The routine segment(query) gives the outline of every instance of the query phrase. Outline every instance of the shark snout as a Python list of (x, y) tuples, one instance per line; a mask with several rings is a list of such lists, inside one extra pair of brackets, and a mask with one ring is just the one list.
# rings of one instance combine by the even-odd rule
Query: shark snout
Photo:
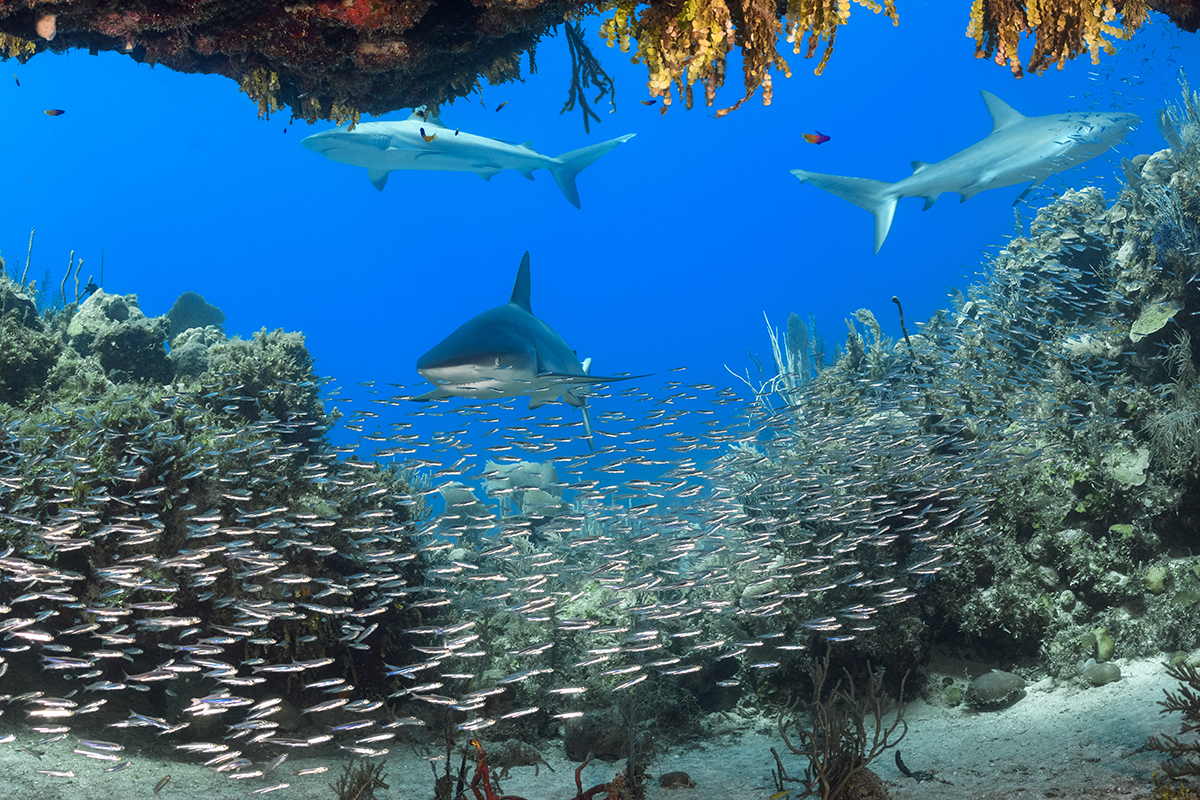
[(533, 374), (534, 362), (522, 351), (500, 351), (492, 349), (473, 349), (466, 343), (451, 337), (420, 357), (417, 362), (417, 372), (435, 384), (469, 382), (475, 382), (490, 376), (497, 379), (505, 375), (512, 376), (516, 373), (527, 377)]

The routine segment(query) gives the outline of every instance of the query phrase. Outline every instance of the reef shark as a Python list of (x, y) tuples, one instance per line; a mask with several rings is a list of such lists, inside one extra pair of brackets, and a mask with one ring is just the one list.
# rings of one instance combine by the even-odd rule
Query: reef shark
[(798, 169), (790, 171), (803, 183), (810, 183), (872, 213), (875, 223), (874, 253), (878, 253), (888, 234), (898, 199), (905, 197), (923, 197), (927, 211), (943, 192), (958, 192), (962, 203), (981, 191), (1031, 181), (1035, 182), (1017, 199), (1022, 199), (1045, 178), (1087, 161), (1122, 142), (1129, 130), (1141, 121), (1135, 114), (1082, 112), (1026, 117), (988, 91), (980, 91), (993, 120), (993, 130), (986, 138), (936, 163), (912, 161), (913, 175), (894, 183), (860, 178), (821, 174)]
[(402, 169), (474, 172), (486, 180), (506, 169), (514, 170), (534, 181), (533, 170), (544, 169), (550, 171), (568, 201), (580, 209), (580, 200), (575, 181), (577, 175), (595, 161), (635, 135), (631, 134), (569, 152), (557, 157), (546, 156), (534, 150), (531, 142), (518, 144), (476, 135), (449, 128), (434, 114), (420, 107), (407, 120), (359, 123), (353, 130), (332, 129), (302, 139), (303, 145), (333, 161), (366, 168), (369, 180), (376, 189), (382, 191), (391, 172)]
[(591, 385), (627, 380), (646, 376), (594, 376), (590, 374), (591, 358), (580, 361), (576, 354), (549, 325), (534, 315), (531, 309), (530, 253), (526, 251), (521, 262), (509, 302), (476, 315), (417, 360), (417, 371), (438, 388), (410, 399), (424, 401), (455, 396), (486, 400), (529, 396), (529, 408), (534, 409), (559, 398), (582, 411), (585, 433), (590, 448), (594, 446), (589, 413), (584, 393)]

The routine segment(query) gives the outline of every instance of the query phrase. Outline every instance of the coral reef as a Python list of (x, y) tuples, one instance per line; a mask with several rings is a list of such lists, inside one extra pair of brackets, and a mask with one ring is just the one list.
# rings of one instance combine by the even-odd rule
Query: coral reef
[[(533, 56), (538, 42), (567, 20), (593, 11), (596, 5), (582, 0), (337, 0), (290, 4), (276, 0), (245, 0), (235, 3), (100, 3), (95, 0), (58, 0), (34, 4), (0, 4), (0, 57), (25, 60), (43, 51), (111, 50), (179, 71), (222, 74), (236, 81), (264, 117), (288, 107), (293, 118), (356, 123), (363, 112), (378, 115), (406, 107), (437, 106), (477, 92), (482, 78), (493, 84), (519, 79), (522, 54)], [(770, 4), (759, 0), (617, 1), (600, 9), (610, 13), (599, 29), (602, 37), (626, 53), (636, 41), (635, 58), (647, 66), (649, 94), (661, 98), (664, 113), (677, 96), (690, 109), (696, 82), (703, 84), (705, 104), (711, 106), (724, 82), (729, 53), (741, 50), (744, 95), (717, 116), (737, 108), (761, 87), (764, 104), (772, 102), (772, 70), (787, 76), (791, 71), (776, 47), (780, 35), (805, 59), (822, 52), (815, 70), (820, 75), (829, 61), (838, 30), (850, 20), (849, 0), (794, 0)], [(1085, 51), (1111, 51), (1110, 37), (1127, 38), (1141, 25), (1149, 8), (1168, 14), (1182, 29), (1195, 30), (1200, 18), (1194, 3), (1171, 0), (1072, 0), (1066, 3), (1026, 3), (1009, 0), (975, 0), (970, 10), (970, 33), (977, 41), (977, 55), (1010, 64), (1014, 74), (1059, 66)], [(564, 25), (574, 73), (565, 111), (580, 107), (585, 128), (596, 118), (583, 94), (590, 84), (598, 90), (596, 100), (612, 91), (612, 83), (584, 44), (580, 28)], [(856, 0), (859, 4), (898, 23), (894, 0)], [(1034, 52), (1024, 69), (1017, 54), (1020, 35), (1035, 36)]]
[[(509, 0), (487, 4), (455, 0), (331, 0), (295, 4), (271, 0), (244, 0), (232, 3), (102, 3), (91, 0), (63, 0), (49, 3), (0, 5), (0, 55), (25, 60), (43, 51), (64, 52), (70, 49), (120, 51), (140, 62), (162, 65), (177, 71), (219, 74), (233, 79), (265, 117), (287, 106), (295, 119), (356, 121), (362, 113), (381, 114), (401, 108), (444, 103), (477, 91), (481, 78), (495, 84), (520, 77), (520, 55), (533, 51), (541, 37), (552, 31), (577, 4), (568, 0)], [(50, 15), (55, 21), (51, 37), (43, 21)]]
[(17, 406), (25, 403), (44, 384), (57, 361), (61, 350), (60, 342), (48, 330), (39, 315), (33, 298), (7, 276), (0, 261), (0, 403)]
[(330, 788), (335, 792), (338, 800), (375, 800), (375, 790), (390, 788), (383, 780), (384, 776), (383, 769), (387, 762), (372, 765), (364, 760), (350, 762), (345, 765), (343, 773), (336, 784), (330, 784)]
[[(532, 416), (491, 432), (481, 453), (460, 422), (492, 411), (452, 405), (433, 434), (363, 432), (369, 411), (345, 427), (380, 445), (379, 458), (420, 453), (429, 478), (334, 447), (325, 435), (334, 421), (301, 334), (277, 331), (230, 339), (214, 326), (188, 328), (164, 359), (165, 320), (144, 317), (134, 297), (101, 293), (40, 315), (26, 286), (0, 278), (4, 365), (0, 425), (0, 627), (21, 644), (0, 654), (5, 690), (31, 714), (90, 679), (115, 702), (85, 705), (72, 725), (117, 725), (125, 714), (201, 748), (224, 734), (246, 739), (246, 749), (345, 744), (378, 756), (385, 740), (446, 749), (437, 796), (453, 796), (455, 747), (484, 729), (500, 746), (492, 776), (481, 739), (472, 743), (472, 792), (492, 792), (503, 766), (529, 765), (562, 725), (572, 757), (624, 759), (622, 774), (577, 796), (636, 796), (653, 736), (712, 731), (716, 711), (742, 721), (782, 706), (798, 684), (813, 686), (810, 729), (783, 711), (776, 723), (788, 746), (809, 760), (806, 778), (777, 777), (824, 797), (878, 795), (864, 766), (903, 735), (901, 713), (885, 724), (885, 692), (903, 703), (937, 646), (997, 662), (1011, 673), (932, 687), (945, 704), (987, 708), (1014, 701), (1034, 672), (1092, 685), (1120, 679), (1119, 658), (1195, 646), (1200, 616), (1200, 563), (1194, 555), (1200, 469), (1191, 421), (1200, 413), (1195, 342), (1200, 310), (1194, 253), (1200, 246), (1200, 99), (1184, 84), (1184, 101), (1158, 120), (1171, 148), (1130, 162), (1131, 182), (1111, 201), (1095, 188), (1064, 192), (1019, 229), (975, 285), (903, 341), (893, 341), (870, 309), (858, 310), (828, 365), (818, 337), (796, 316), (771, 345), (777, 371), (747, 404), (732, 389), (672, 382), (667, 397), (624, 388), (638, 412), (604, 411), (604, 427), (615, 443), (577, 460), (560, 452), (570, 421)], [(130, 646), (129, 659), (97, 655), (92, 636)], [(705, 425), (672, 427), (695, 402)], [(836, 648), (814, 664), (809, 653), (829, 639)], [(434, 519), (425, 503), (439, 494), (447, 508)]]
[[(83, 303), (37, 317), (31, 298), (6, 276), (0, 276), (0, 330), (28, 333), (0, 338), (3, 375), (0, 421), (0, 625), (18, 641), (58, 640), (47, 648), (6, 647), (0, 661), (6, 693), (39, 696), (46, 687), (64, 695), (74, 690), (124, 692), (126, 703), (80, 702), (79, 724), (126, 726), (130, 708), (160, 727), (204, 736), (229, 708), (265, 701), (269, 720), (254, 724), (274, 737), (306, 731), (312, 713), (353, 714), (381, 706), (388, 687), (383, 657), (402, 664), (410, 656), (403, 630), (421, 619), (421, 611), (396, 602), (419, 560), (406, 544), (425, 508), (397, 468), (343, 461), (324, 435), (336, 415), (326, 413), (301, 335), (262, 331), (249, 342), (226, 338), (214, 327), (187, 332), (201, 339), (210, 365), (176, 373), (165, 355), (166, 318), (146, 319), (134, 297), (95, 293)], [(294, 673), (336, 663), (343, 697), (331, 707)], [(126, 670), (99, 658), (46, 656), (95, 650), (92, 634), (104, 641), (138, 642), (119, 659)], [(252, 666), (293, 676), (271, 683)], [(38, 337), (39, 361), (28, 356), (29, 337)], [(174, 653), (164, 668), (159, 653)], [(356, 706), (345, 696), (359, 690)]]
[[(878, 676), (867, 666), (868, 679), (861, 695), (856, 689), (854, 680), (848, 670), (826, 694), (825, 683), (829, 676), (831, 647), (827, 645), (825, 656), (811, 665), (812, 698), (807, 704), (811, 726), (806, 729), (800, 726), (794, 714), (800, 702), (799, 697), (778, 713), (777, 726), (781, 738), (791, 752), (809, 759), (803, 777), (788, 776), (781, 760), (774, 748), (776, 788), (783, 792), (789, 783), (800, 783), (800, 797), (818, 797), (822, 800), (846, 800), (854, 798), (886, 797), (879, 780), (868, 770), (868, 765), (884, 752), (897, 746), (907, 733), (908, 727), (904, 719), (903, 688), (907, 675), (900, 681), (899, 700), (894, 706), (883, 696)], [(863, 782), (876, 784), (878, 789), (863, 791)], [(889, 725), (885, 717), (895, 714)]]
[[(1008, 0), (973, 0), (968, 34), (977, 42), (976, 57), (992, 59), (999, 65), (1007, 64), (1018, 79), (1026, 72), (1040, 73), (1052, 65), (1061, 70), (1067, 61), (1090, 51), (1092, 63), (1099, 63), (1100, 51), (1111, 55), (1116, 51), (1109, 37), (1129, 39), (1145, 21), (1148, 8), (1176, 11), (1185, 5), (1176, 3), (1148, 3), (1143, 0), (1071, 0), (1049, 3), (1027, 3)], [(1034, 37), (1035, 44), (1027, 63), (1023, 67), (1018, 49), (1021, 34)], [(1113, 25), (1119, 12), (1121, 16), (1120, 28)]]
[[(1192, 647), (1200, 617), (1200, 573), (1189, 551), (1196, 527), (1200, 403), (1194, 347), (1200, 303), (1192, 254), (1200, 245), (1200, 193), (1194, 173), (1200, 161), (1200, 103), (1183, 79), (1183, 101), (1160, 114), (1159, 127), (1172, 147), (1131, 164), (1132, 184), (1110, 202), (1095, 187), (1066, 192), (1036, 215), (988, 265), (985, 277), (903, 344), (889, 341), (871, 312), (859, 311), (835, 360), (805, 386), (771, 378), (762, 387), (784, 401), (771, 434), (744, 446), (745, 507), (776, 535), (766, 545), (803, 575), (814, 574), (835, 593), (885, 576), (856, 548), (855, 530), (896, 536), (905, 566), (917, 572), (925, 554), (947, 553), (945, 564), (930, 564), (926, 583), (908, 590), (917, 601), (895, 616), (878, 602), (863, 602), (871, 622), (848, 627), (861, 654), (893, 668), (937, 641), (989, 660), (1037, 660), (1039, 669), (1064, 680), (1106, 678), (1085, 663)], [(800, 582), (778, 587), (790, 601), (780, 609), (783, 620), (807, 618)], [(788, 537), (801, 528), (819, 535), (795, 548)], [(844, 578), (831, 566), (846, 558)], [(789, 359), (776, 356), (781, 375)], [(827, 535), (831, 549), (814, 547)]]
[(1166, 672), (1171, 677), (1181, 683), (1177, 693), (1165, 692), (1167, 698), (1159, 703), (1163, 714), (1178, 712), (1182, 714), (1180, 737), (1165, 734), (1161, 737), (1152, 736), (1147, 739), (1147, 748), (1164, 754), (1167, 759), (1162, 766), (1167, 777), (1172, 779), (1200, 775), (1200, 741), (1182, 739), (1184, 735), (1200, 732), (1200, 669), (1188, 664), (1167, 665)]

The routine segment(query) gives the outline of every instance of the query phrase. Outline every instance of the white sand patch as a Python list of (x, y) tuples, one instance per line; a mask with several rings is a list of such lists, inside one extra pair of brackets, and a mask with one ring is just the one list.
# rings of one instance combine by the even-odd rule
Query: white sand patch
[[(1118, 662), (1123, 679), (1103, 687), (1084, 689), (1043, 681), (1030, 686), (1025, 697), (1008, 709), (991, 712), (939, 707), (918, 700), (907, 707), (908, 735), (898, 746), (909, 769), (933, 772), (938, 780), (918, 783), (901, 775), (889, 750), (874, 766), (896, 800), (991, 800), (1050, 797), (1071, 800), (1132, 797), (1146, 794), (1160, 759), (1157, 753), (1141, 751), (1148, 735), (1178, 732), (1178, 715), (1161, 716), (1158, 704), (1164, 689), (1174, 690), (1179, 684), (1166, 676), (1160, 659)], [(216, 800), (250, 797), (250, 792), (285, 781), (290, 787), (264, 795), (275, 800), (332, 800), (330, 785), (340, 776), (347, 754), (332, 749), (315, 753), (293, 752), (284, 764), (263, 778), (231, 780), (195, 763), (165, 760), (125, 751), (133, 766), (120, 772), (106, 773), (107, 764), (73, 753), (78, 745), (74, 737), (36, 747), (37, 735), (22, 730), (14, 743), (0, 745), (0, 797), (52, 800), (127, 800), (131, 797), (153, 797), (152, 788), (165, 775), (172, 776), (159, 797)], [(655, 780), (647, 796), (652, 800), (764, 800), (773, 791), (771, 746), (777, 747), (790, 774), (803, 774), (803, 759), (788, 752), (774, 731), (774, 721), (763, 719), (744, 730), (690, 747), (664, 747), (650, 767), (653, 776), (682, 769), (696, 781), (695, 789), (662, 789)], [(516, 767), (503, 785), (503, 792), (534, 800), (573, 800), (575, 763), (565, 761), (559, 745), (538, 748), (555, 772)], [(408, 745), (392, 742), (384, 772), (389, 789), (376, 791), (377, 799), (427, 800), (433, 796), (434, 775), (429, 762)], [(592, 763), (583, 772), (584, 789), (611, 779), (623, 764)], [(40, 775), (37, 770), (74, 771), (73, 779)], [(297, 770), (327, 765), (325, 774), (296, 776)], [(39, 759), (19, 749), (20, 744), (44, 752)]]

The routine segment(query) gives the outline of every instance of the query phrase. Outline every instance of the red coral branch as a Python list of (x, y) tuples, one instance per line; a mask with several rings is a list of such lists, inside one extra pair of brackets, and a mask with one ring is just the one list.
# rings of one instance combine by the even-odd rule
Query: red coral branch
[[(485, 751), (480, 741), (472, 738), (468, 743), (475, 748), (477, 752), (476, 769), (469, 787), (477, 800), (525, 800), (515, 795), (498, 795), (492, 790), (489, 770)], [(585, 792), (582, 788), (581, 772), (589, 764), (594, 756), (589, 752), (583, 763), (576, 769), (575, 774), (577, 793), (573, 800), (593, 800), (600, 792), (608, 792), (611, 798), (614, 782), (605, 783), (593, 787)], [(479, 791), (481, 784), (483, 792)]]

